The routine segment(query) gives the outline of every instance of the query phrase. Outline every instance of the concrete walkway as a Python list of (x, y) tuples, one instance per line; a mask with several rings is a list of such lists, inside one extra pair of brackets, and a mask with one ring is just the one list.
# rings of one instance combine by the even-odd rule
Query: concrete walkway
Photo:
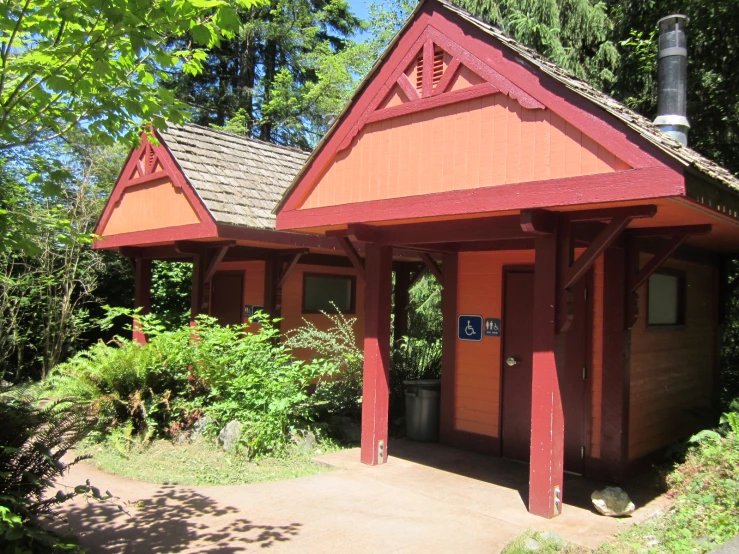
[(529, 515), (525, 508), (527, 466), (435, 445), (422, 445), (401, 441), (390, 443), (392, 455), (387, 465), (371, 468), (358, 463), (358, 448), (320, 457), (321, 462), (341, 468), (336, 471), (288, 481), (238, 486), (208, 487), (165, 486), (133, 481), (99, 472), (85, 463), (75, 467), (63, 484), (74, 485), (89, 479), (96, 486), (119, 497), (116, 504), (79, 501), (64, 508), (71, 530), (81, 537), (82, 544), (94, 553), (120, 553), (179, 552), (225, 554), (256, 551), (319, 553), (499, 552), (510, 540), (527, 529), (548, 530), (583, 546), (596, 547), (629, 523), (645, 519), (668, 504), (665, 498), (656, 496), (648, 488), (639, 487), (649, 504), (639, 509), (632, 519), (619, 521), (596, 515), (583, 501), (597, 485), (576, 477), (568, 477), (565, 486), (565, 500), (582, 506), (567, 504), (563, 515), (550, 521)]

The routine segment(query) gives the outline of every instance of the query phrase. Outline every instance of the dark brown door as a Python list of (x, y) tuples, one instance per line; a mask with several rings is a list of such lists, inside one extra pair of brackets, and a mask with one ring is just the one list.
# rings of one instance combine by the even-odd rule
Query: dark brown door
[[(505, 275), (505, 286), (503, 334), (503, 382), (501, 435), (503, 456), (514, 459), (528, 462), (530, 457), (532, 365), (533, 349), (533, 307), (534, 273), (529, 271), (508, 271)], [(587, 359), (590, 322), (585, 291), (588, 280), (587, 276), (572, 288), (574, 313), (573, 322), (565, 337), (565, 364), (560, 380), (565, 421), (565, 468), (570, 471), (582, 472), (582, 449), (585, 443), (585, 383), (583, 369), (587, 364)]]
[(505, 300), (503, 330), (503, 361), (502, 365), (503, 381), (502, 408), (502, 456), (517, 460), (528, 461), (530, 456), (532, 364), (532, 354), (533, 294), (534, 276), (533, 272), (508, 271), (505, 275)]
[(211, 286), (211, 316), (215, 317), (221, 325), (231, 325), (243, 323), (243, 295), (244, 273), (240, 271), (224, 271), (222, 272), (217, 272), (213, 278)]

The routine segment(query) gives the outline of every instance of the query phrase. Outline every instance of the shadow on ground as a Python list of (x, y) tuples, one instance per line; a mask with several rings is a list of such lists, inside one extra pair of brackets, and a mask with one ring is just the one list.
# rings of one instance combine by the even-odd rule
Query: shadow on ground
[[(389, 445), (392, 456), (469, 478), (516, 490), (527, 507), (528, 505), (529, 465), (498, 457), (479, 454), (460, 450), (433, 443), (424, 443), (414, 442), (403, 439), (395, 439)], [(589, 496), (595, 490), (604, 488), (610, 484), (585, 478), (576, 474), (565, 473), (564, 491), (564, 503), (596, 513)], [(621, 485), (637, 506), (643, 506), (657, 498), (664, 492), (655, 471), (650, 469)]]
[(71, 531), (79, 536), (83, 545), (93, 552), (111, 553), (156, 552), (193, 552), (215, 554), (227, 554), (251, 550), (255, 546), (266, 548), (295, 538), (300, 532), (301, 524), (293, 523), (282, 525), (263, 525), (241, 516), (241, 512), (233, 507), (220, 505), (212, 499), (191, 489), (162, 486), (151, 496), (131, 505), (116, 505), (113, 501), (103, 502), (91, 502), (84, 505), (70, 506), (65, 512)]

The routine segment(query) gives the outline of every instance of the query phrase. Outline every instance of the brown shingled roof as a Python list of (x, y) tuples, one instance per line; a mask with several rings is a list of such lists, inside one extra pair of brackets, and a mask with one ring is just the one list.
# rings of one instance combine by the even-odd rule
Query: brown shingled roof
[(260, 229), (275, 229), (275, 218), (272, 211), (308, 157), (308, 153), (298, 150), (192, 124), (180, 125), (170, 124), (167, 130), (158, 134), (217, 223), (237, 225)]

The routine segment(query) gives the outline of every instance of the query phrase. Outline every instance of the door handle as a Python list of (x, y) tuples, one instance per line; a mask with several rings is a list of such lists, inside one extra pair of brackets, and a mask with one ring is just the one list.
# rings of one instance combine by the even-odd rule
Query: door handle
[(519, 364), (520, 362), (519, 360), (513, 357), (510, 357), (506, 359), (506, 363), (509, 367), (513, 367)]

